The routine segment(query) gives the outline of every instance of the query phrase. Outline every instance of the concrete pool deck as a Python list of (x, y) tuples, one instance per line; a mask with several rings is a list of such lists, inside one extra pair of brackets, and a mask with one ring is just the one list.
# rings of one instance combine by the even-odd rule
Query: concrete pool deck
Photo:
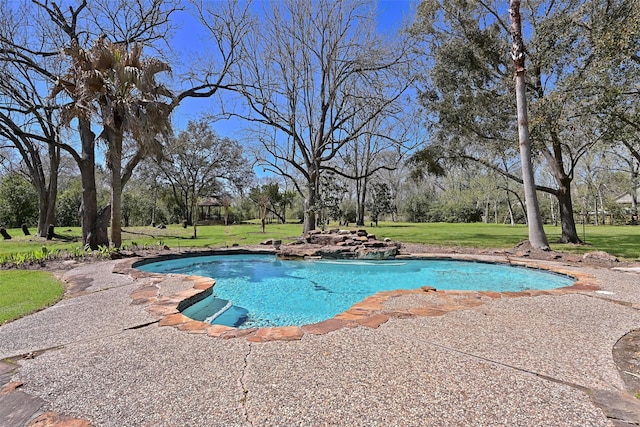
[(215, 338), (205, 329), (188, 326), (162, 327), (159, 323), (173, 313), (160, 313), (154, 304), (188, 297), (195, 282), (176, 275), (136, 274), (119, 260), (82, 265), (63, 273), (72, 295), (52, 307), (0, 327), (0, 359), (13, 359), (17, 364), (0, 363), (0, 427), (38, 425), (155, 426), (410, 425), (449, 426), (453, 425), (576, 426), (639, 425), (640, 412), (613, 358), (612, 350), (619, 338), (640, 327), (640, 272), (536, 261), (541, 266), (573, 271), (595, 279), (600, 289), (591, 286), (525, 297), (486, 294), (472, 297), (464, 293), (419, 292), (389, 295), (365, 316), (332, 331), (307, 331), (292, 341), (275, 341)]

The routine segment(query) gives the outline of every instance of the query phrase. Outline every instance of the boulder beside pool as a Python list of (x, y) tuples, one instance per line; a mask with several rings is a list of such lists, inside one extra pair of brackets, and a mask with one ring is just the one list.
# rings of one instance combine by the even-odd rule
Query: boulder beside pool
[(367, 233), (364, 229), (345, 230), (333, 229), (328, 231), (313, 230), (307, 233), (295, 242), (280, 246), (277, 253), (278, 257), (284, 259), (296, 259), (308, 257), (316, 257), (334, 259), (367, 259), (371, 260), (394, 259), (398, 255), (401, 244), (388, 239), (378, 240), (375, 235)]

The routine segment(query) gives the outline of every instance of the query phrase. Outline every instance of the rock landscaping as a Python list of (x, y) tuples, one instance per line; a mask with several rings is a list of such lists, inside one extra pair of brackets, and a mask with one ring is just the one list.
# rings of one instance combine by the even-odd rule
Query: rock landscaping
[(400, 253), (401, 244), (388, 239), (378, 240), (375, 235), (369, 233), (363, 229), (344, 230), (336, 229), (326, 231), (314, 230), (307, 233), (299, 239), (291, 243), (278, 246), (277, 256), (284, 259), (290, 259), (310, 257), (317, 257), (333, 259), (365, 259), (372, 260), (391, 259)]

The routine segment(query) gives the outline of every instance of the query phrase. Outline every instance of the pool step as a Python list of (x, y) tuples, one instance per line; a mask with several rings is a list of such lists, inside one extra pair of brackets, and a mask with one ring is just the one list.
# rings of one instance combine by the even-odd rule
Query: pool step
[[(213, 324), (213, 321), (229, 309), (233, 305), (231, 301), (227, 301), (227, 304), (224, 306), (219, 310), (212, 315), (207, 317), (204, 321), (207, 323)], [(222, 301), (226, 301), (221, 299), (220, 299)]]
[(238, 327), (244, 323), (248, 318), (248, 311), (244, 308), (232, 305), (211, 322), (213, 324), (218, 324), (227, 326)]
[(237, 327), (246, 321), (248, 315), (248, 311), (241, 307), (234, 306), (231, 301), (220, 298), (210, 296), (184, 309), (182, 313), (192, 319), (212, 324), (219, 324), (229, 326)]

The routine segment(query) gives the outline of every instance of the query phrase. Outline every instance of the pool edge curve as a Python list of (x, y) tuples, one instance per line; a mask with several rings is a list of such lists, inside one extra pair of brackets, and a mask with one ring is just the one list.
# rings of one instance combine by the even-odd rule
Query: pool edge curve
[[(192, 287), (168, 296), (160, 296), (155, 282), (131, 293), (132, 303), (145, 305), (145, 310), (157, 318), (159, 326), (170, 326), (189, 333), (196, 333), (224, 339), (243, 338), (251, 342), (285, 341), (300, 340), (305, 334), (322, 335), (341, 329), (359, 327), (377, 328), (392, 318), (404, 318), (438, 316), (444, 315), (450, 312), (477, 307), (489, 301), (505, 298), (530, 297), (545, 295), (557, 296), (586, 291), (596, 291), (600, 289), (598, 281), (591, 275), (573, 270), (566, 266), (547, 265), (533, 260), (504, 256), (456, 254), (418, 253), (400, 256), (404, 259), (438, 259), (482, 262), (532, 268), (572, 277), (576, 280), (571, 286), (545, 290), (534, 290), (513, 292), (437, 290), (431, 287), (425, 287), (409, 290), (380, 291), (355, 304), (347, 310), (329, 319), (317, 323), (298, 326), (269, 327), (242, 329), (220, 325), (214, 325), (192, 319), (182, 314), (181, 310), (211, 294), (216, 279), (199, 276), (180, 275), (174, 274), (173, 277), (181, 277), (183, 281), (193, 283)], [(161, 281), (165, 275), (160, 273), (150, 273), (139, 270), (135, 267), (151, 262), (190, 256), (198, 256), (218, 254), (268, 254), (274, 251), (239, 248), (235, 250), (214, 250), (173, 254), (144, 258), (132, 258), (121, 261), (114, 266), (114, 273), (128, 274), (135, 278), (154, 277)], [(455, 303), (440, 304), (413, 308), (385, 310), (384, 303), (391, 298), (402, 295), (427, 293), (431, 292), (445, 301), (451, 301), (455, 296)]]

